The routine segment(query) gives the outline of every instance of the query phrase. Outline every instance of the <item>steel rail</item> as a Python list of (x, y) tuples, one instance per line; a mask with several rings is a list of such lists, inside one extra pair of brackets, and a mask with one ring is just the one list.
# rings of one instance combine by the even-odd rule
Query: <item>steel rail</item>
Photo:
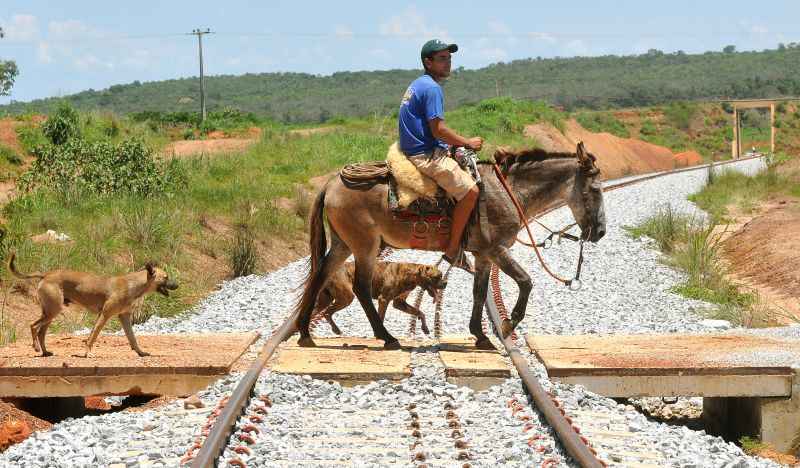
[(561, 443), (572, 458), (578, 462), (581, 467), (588, 468), (601, 468), (605, 466), (582, 440), (579, 434), (575, 432), (572, 426), (561, 413), (539, 382), (537, 378), (529, 368), (527, 362), (511, 339), (511, 333), (507, 338), (502, 338), (498, 331), (502, 329), (499, 313), (493, 301), (487, 297), (485, 304), (486, 311), (494, 324), (496, 335), (503, 345), (508, 355), (511, 359), (528, 394), (533, 400), (536, 407), (544, 416), (547, 422), (555, 431)]
[[(485, 303), (485, 308), (494, 325), (495, 334), (501, 342), (517, 371), (528, 394), (534, 402), (535, 406), (544, 416), (546, 420), (555, 431), (562, 444), (570, 456), (579, 463), (581, 467), (588, 468), (603, 467), (607, 466), (593, 452), (564, 416), (541, 385), (538, 379), (530, 370), (527, 362), (511, 338), (512, 334), (505, 338), (501, 336), (502, 325), (498, 307), (504, 307), (498, 287), (491, 295), (494, 301), (487, 296)], [(691, 171), (712, 168), (717, 166), (762, 157), (761, 156), (746, 158), (663, 172), (604, 187), (604, 192), (621, 188), (641, 182), (665, 176)], [(564, 206), (564, 202), (536, 214), (533, 218), (541, 216)], [(498, 275), (498, 270), (496, 265), (492, 265), (491, 275)], [(497, 285), (491, 284), (492, 289)]]
[[(291, 336), (296, 330), (295, 322), (296, 316), (292, 315), (282, 325), (265, 343), (257, 358), (237, 385), (219, 417), (192, 462), (192, 468), (215, 467), (233, 431), (238, 419), (252, 396), (252, 391), (265, 365), (280, 344)], [(530, 371), (524, 358), (510, 338), (500, 339), (515, 366), (525, 387), (548, 422), (554, 429), (570, 455), (584, 467), (600, 467), (604, 466), (592, 453), (557, 408), (539, 383), (535, 375)], [(602, 188), (604, 192), (663, 176), (758, 158), (763, 156), (750, 157), (658, 173)], [(485, 306), (496, 330), (501, 330), (498, 312), (494, 304), (487, 298)], [(563, 206), (563, 203), (549, 208), (535, 215), (541, 216)]]
[(295, 322), (296, 314), (292, 314), (283, 324), (267, 341), (263, 346), (256, 360), (251, 366), (245, 376), (240, 380), (208, 436), (203, 443), (192, 463), (192, 468), (205, 468), (217, 466), (217, 462), (227, 444), (239, 417), (242, 415), (252, 396), (252, 391), (265, 365), (280, 344), (291, 336), (296, 330)]

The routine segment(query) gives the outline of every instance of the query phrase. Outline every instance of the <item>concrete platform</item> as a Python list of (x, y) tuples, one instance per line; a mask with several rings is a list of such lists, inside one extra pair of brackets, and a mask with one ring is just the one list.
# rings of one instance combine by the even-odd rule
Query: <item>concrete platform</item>
[(36, 354), (27, 339), (0, 349), (0, 397), (21, 397), (25, 398), (144, 394), (185, 396), (194, 393), (228, 372), (234, 363), (259, 336), (255, 331), (250, 333), (187, 335), (138, 335), (137, 339), (142, 349), (153, 355), (139, 358), (130, 348), (125, 336), (101, 335), (96, 342), (89, 358), (75, 357), (84, 350), (86, 336), (62, 335), (47, 336), (47, 345), (53, 356), (41, 357)]
[(447, 379), (450, 383), (467, 386), (477, 391), (481, 391), (501, 383), (507, 378), (511, 376), (510, 368), (497, 351), (479, 350), (474, 347), (474, 337), (456, 336), (445, 336), (440, 341), (440, 348), (439, 355), (444, 365)]
[(281, 346), (276, 356), (271, 359), (269, 366), (272, 371), (289, 374), (308, 375), (316, 379), (335, 380), (346, 385), (355, 385), (383, 379), (390, 380), (401, 380), (411, 375), (410, 366), (410, 352), (408, 348), (417, 344), (404, 340), (399, 340), (405, 349), (389, 351), (383, 349), (383, 341), (373, 339), (349, 337), (339, 337), (335, 338), (315, 338), (316, 348), (304, 348), (297, 346), (297, 338), (293, 338)]
[(793, 437), (800, 431), (800, 379), (797, 367), (800, 362), (800, 341), (751, 335), (720, 334), (716, 335), (670, 335), (655, 335), (600, 336), (594, 335), (566, 336), (527, 336), (526, 340), (530, 348), (544, 364), (550, 377), (560, 382), (579, 384), (596, 393), (611, 397), (665, 396), (704, 396), (704, 418), (708, 432), (736, 439), (743, 435), (756, 436), (780, 451), (789, 451)]

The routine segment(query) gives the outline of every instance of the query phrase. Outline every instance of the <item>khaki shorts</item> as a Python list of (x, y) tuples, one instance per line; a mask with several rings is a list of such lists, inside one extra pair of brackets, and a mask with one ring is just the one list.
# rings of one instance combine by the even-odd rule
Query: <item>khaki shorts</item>
[(408, 158), (421, 173), (431, 178), (451, 196), (458, 201), (464, 198), (467, 194), (476, 184), (474, 180), (467, 172), (463, 170), (453, 158), (449, 157), (447, 151), (443, 150), (435, 150), (432, 156), (424, 153), (418, 155), (408, 156)]

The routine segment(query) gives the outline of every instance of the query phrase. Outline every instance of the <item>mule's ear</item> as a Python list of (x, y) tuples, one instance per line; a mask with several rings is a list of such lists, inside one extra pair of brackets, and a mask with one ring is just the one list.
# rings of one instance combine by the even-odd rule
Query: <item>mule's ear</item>
[(145, 267), (148, 273), (148, 276), (151, 277), (155, 276), (155, 270), (156, 264), (154, 261), (150, 261), (145, 264)]
[(583, 142), (582, 141), (577, 144), (577, 146), (576, 153), (578, 158), (581, 162), (585, 162), (589, 161), (589, 157), (587, 153)]
[(499, 146), (495, 151), (493, 156), (494, 162), (499, 165), (503, 165), (504, 161), (515, 154), (509, 147), (503, 146)]

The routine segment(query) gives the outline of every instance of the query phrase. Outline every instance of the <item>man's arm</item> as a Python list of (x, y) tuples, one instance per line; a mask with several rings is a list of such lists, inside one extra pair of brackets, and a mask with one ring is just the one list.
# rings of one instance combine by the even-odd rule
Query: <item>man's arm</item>
[(480, 137), (467, 138), (463, 137), (445, 125), (444, 121), (439, 118), (434, 118), (429, 121), (429, 126), (434, 137), (448, 144), (455, 146), (463, 146), (472, 149), (476, 151), (480, 151), (483, 141)]

